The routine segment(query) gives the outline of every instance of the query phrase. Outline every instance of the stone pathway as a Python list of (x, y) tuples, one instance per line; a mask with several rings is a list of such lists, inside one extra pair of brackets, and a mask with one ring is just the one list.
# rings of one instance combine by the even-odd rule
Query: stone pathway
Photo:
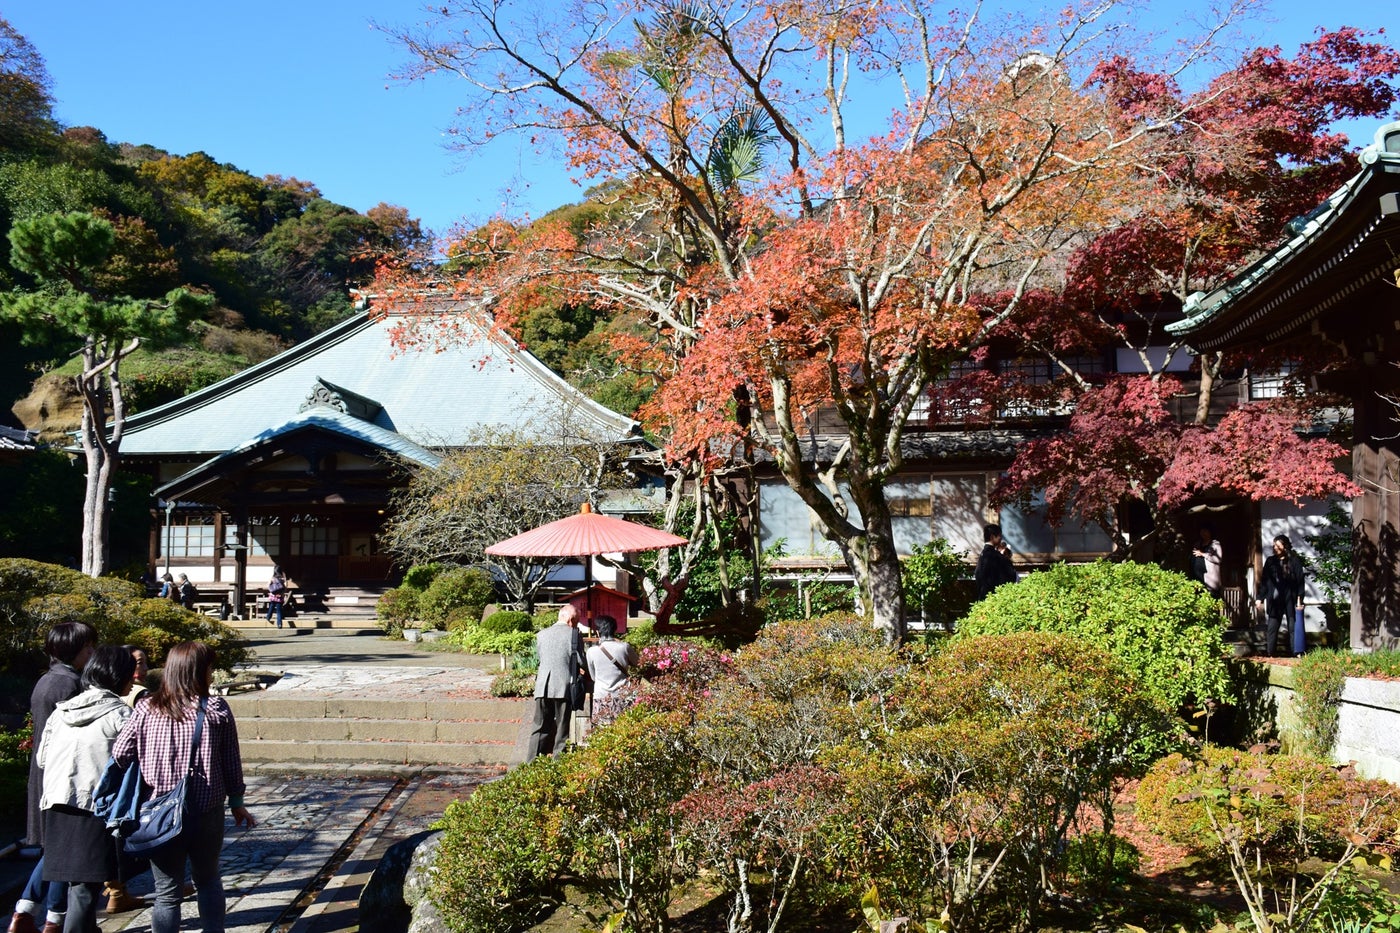
[[(388, 778), (318, 778), (252, 775), (248, 783), (249, 807), (259, 824), (251, 830), (233, 829), (229, 820), (221, 863), (228, 905), (227, 924), (228, 933), (263, 933), (297, 917), (293, 906), (359, 826), (395, 788), (396, 782)], [(102, 931), (150, 929), (149, 909), (101, 918)], [(130, 882), (128, 892), (149, 899), (153, 893), (152, 879), (148, 872)], [(182, 912), (186, 928), (198, 929), (197, 911), (192, 897), (185, 902)]]

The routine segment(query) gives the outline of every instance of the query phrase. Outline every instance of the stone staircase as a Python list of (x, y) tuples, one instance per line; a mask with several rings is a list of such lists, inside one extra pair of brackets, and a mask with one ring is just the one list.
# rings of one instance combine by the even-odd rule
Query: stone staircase
[(517, 750), (523, 725), (533, 710), (528, 701), (517, 699), (430, 699), (321, 697), (259, 691), (227, 697), (237, 721), (244, 762), (289, 767), (310, 766), (350, 771), (363, 768), (416, 771), (469, 766), (508, 766), (521, 760)]

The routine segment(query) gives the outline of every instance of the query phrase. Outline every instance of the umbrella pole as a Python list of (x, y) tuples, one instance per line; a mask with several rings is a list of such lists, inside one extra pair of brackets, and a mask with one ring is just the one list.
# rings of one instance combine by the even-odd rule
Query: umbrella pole
[(585, 585), (586, 599), (585, 620), (589, 629), (593, 632), (593, 579), (592, 566), (593, 556), (588, 554), (585, 558)]

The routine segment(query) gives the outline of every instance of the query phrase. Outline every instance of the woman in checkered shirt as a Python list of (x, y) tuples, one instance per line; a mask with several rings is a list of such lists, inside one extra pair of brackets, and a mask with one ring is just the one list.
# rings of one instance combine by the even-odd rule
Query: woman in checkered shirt
[[(183, 882), (187, 861), (194, 884), (203, 933), (223, 933), (226, 906), (218, 862), (225, 830), (224, 806), (226, 799), (235, 825), (254, 826), (255, 821), (243, 804), (245, 786), (234, 718), (224, 698), (209, 696), (215, 657), (213, 649), (203, 642), (187, 642), (170, 649), (159, 688), (137, 707), (113, 746), (112, 758), (124, 764), (137, 759), (143, 777), (155, 796), (172, 790), (189, 769), (186, 793), (186, 832), (181, 839), (151, 856), (156, 892), (151, 933), (175, 933), (179, 929)], [(204, 731), (190, 767), (197, 710), (201, 697), (207, 700)]]

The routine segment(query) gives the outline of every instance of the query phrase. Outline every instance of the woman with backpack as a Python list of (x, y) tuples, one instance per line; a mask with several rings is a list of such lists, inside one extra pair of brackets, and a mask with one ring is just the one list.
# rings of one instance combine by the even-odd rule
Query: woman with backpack
[(93, 814), (93, 795), (115, 742), (132, 710), (122, 698), (131, 688), (136, 665), (129, 651), (121, 646), (98, 646), (83, 671), (84, 692), (57, 705), (42, 734), (36, 756), (43, 771), (42, 818), (45, 844), (43, 873), (45, 881), (68, 884), (65, 930), (98, 933), (97, 916), (99, 895), (106, 880), (118, 876), (118, 854), (116, 844), (102, 819)]

